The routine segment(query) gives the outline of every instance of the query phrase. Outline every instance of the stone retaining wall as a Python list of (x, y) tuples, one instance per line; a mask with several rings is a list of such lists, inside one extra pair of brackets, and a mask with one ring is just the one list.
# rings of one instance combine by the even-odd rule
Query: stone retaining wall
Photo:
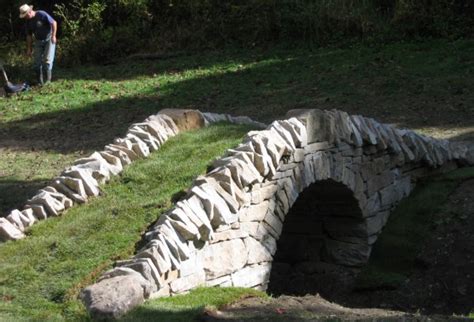
[(73, 166), (66, 169), (46, 187), (40, 190), (25, 203), (22, 210), (15, 209), (6, 216), (0, 219), (0, 242), (11, 240), (17, 240), (25, 237), (24, 231), (37, 222), (52, 217), (59, 216), (75, 204), (81, 204), (100, 194), (100, 185), (109, 181), (111, 176), (118, 175), (125, 166), (138, 159), (147, 157), (151, 152), (155, 151), (166, 141), (180, 131), (200, 128), (210, 123), (222, 121), (240, 124), (250, 124), (260, 128), (265, 125), (245, 117), (235, 117), (223, 114), (206, 113), (207, 119), (198, 111), (190, 110), (164, 109), (157, 114), (149, 117), (140, 123), (132, 124), (123, 138), (116, 138), (113, 143), (106, 146), (103, 151), (95, 152), (88, 157), (76, 160)]
[(304, 110), (291, 112), (288, 120), (275, 121), (264, 130), (250, 132), (240, 145), (215, 162), (211, 171), (195, 180), (187, 195), (157, 221), (144, 236), (148, 243), (130, 260), (118, 262), (115, 268), (105, 273), (97, 282), (83, 291), (82, 298), (92, 315), (98, 317), (117, 317), (149, 297), (179, 294), (201, 285), (252, 287), (265, 290), (268, 284), (273, 259), (286, 216), (294, 203), (304, 191), (314, 191), (314, 203), (307, 209), (314, 218), (307, 222), (311, 229), (302, 222), (289, 221), (298, 234), (305, 232), (307, 237), (314, 236), (315, 243), (291, 247), (303, 247), (311, 251), (315, 258), (340, 265), (359, 266), (367, 262), (372, 247), (396, 204), (409, 194), (418, 178), (436, 171), (447, 171), (461, 164), (473, 164), (472, 151), (461, 145), (455, 146), (446, 141), (432, 139), (408, 130), (402, 130), (359, 116), (351, 116), (341, 111)]

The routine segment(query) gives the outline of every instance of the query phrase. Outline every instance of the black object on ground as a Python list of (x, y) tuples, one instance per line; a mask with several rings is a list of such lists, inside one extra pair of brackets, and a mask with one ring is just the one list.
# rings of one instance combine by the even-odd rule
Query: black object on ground
[(14, 84), (10, 82), (8, 78), (5, 70), (2, 64), (0, 64), (0, 67), (2, 71), (3, 77), (5, 81), (4, 89), (7, 94), (12, 94), (26, 91), (30, 89), (30, 85), (26, 82), (19, 84)]

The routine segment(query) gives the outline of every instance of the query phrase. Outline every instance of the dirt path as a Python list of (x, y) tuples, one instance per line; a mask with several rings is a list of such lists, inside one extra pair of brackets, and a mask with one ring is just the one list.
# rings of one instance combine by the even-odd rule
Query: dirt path
[(218, 310), (207, 310), (203, 315), (202, 321), (210, 322), (214, 321), (326, 321), (437, 321), (470, 321), (470, 319), (461, 317), (451, 316), (427, 316), (383, 309), (361, 308), (348, 308), (328, 301), (317, 295), (307, 295), (303, 297), (280, 296), (282, 297), (265, 299), (259, 298), (246, 298)]

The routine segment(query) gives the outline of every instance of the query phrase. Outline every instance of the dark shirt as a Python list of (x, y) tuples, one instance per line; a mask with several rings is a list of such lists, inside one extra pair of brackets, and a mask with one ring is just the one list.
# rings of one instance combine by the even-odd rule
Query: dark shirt
[(28, 35), (34, 34), (37, 40), (46, 40), (51, 37), (52, 25), (54, 23), (54, 19), (50, 15), (44, 11), (38, 10), (33, 18), (29, 20), (27, 20), (26, 25), (26, 30)]

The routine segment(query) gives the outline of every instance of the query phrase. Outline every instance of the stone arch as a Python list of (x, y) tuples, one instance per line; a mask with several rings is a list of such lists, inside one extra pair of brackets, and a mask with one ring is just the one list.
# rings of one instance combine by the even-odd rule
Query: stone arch
[[(342, 263), (347, 265), (354, 264), (354, 257), (365, 259), (367, 247), (370, 235), (366, 225), (366, 221), (361, 212), (358, 201), (355, 197), (353, 191), (343, 184), (330, 179), (312, 183), (300, 193), (297, 199), (285, 217), (282, 232), (277, 243), (277, 251), (274, 256), (273, 260), (290, 264), (296, 264), (302, 262), (317, 262), (321, 261)], [(340, 254), (340, 249), (350, 252), (354, 248), (358, 249), (357, 256), (353, 254)], [(344, 245), (336, 248), (338, 242)]]
[[(275, 121), (264, 130), (250, 132), (239, 147), (229, 150), (223, 158), (215, 161), (211, 171), (195, 180), (187, 195), (169, 212), (161, 216), (157, 222), (144, 236), (148, 242), (132, 259), (117, 263), (117, 267), (105, 273), (97, 283), (85, 289), (83, 293), (84, 302), (91, 313), (100, 312), (106, 314), (112, 309), (127, 311), (129, 303), (137, 304), (150, 296), (167, 296), (184, 292), (201, 285), (212, 286), (238, 286), (267, 289), (273, 260), (287, 214), (301, 194), (325, 183), (336, 189), (335, 194), (349, 194), (346, 210), (342, 205), (338, 211), (351, 211), (355, 222), (340, 222), (336, 215), (328, 219), (327, 226), (333, 225), (325, 247), (329, 261), (339, 265), (361, 266), (367, 261), (371, 248), (387, 219), (391, 210), (401, 199), (409, 194), (417, 178), (437, 170), (452, 169), (459, 164), (472, 162), (467, 149), (455, 148), (446, 141), (440, 141), (419, 135), (411, 131), (397, 129), (360, 116), (350, 116), (342, 111), (298, 110), (287, 120)], [(334, 204), (325, 199), (326, 211), (335, 212)], [(137, 286), (144, 291), (137, 293)], [(117, 303), (111, 306), (110, 301)]]

